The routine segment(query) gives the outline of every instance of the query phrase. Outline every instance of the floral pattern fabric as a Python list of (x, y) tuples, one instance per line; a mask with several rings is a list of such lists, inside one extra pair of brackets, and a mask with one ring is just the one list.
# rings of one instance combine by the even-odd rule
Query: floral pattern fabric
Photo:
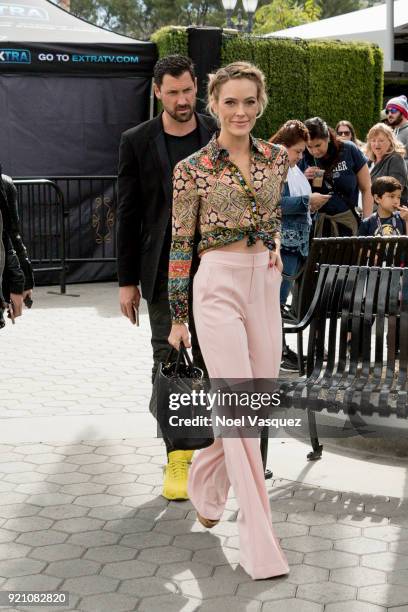
[(253, 245), (259, 238), (272, 251), (275, 247), (275, 239), (280, 237), (281, 216), (280, 201), (283, 184), (286, 178), (289, 165), (287, 153), (284, 147), (251, 137), (251, 184), (247, 183), (239, 169), (229, 158), (228, 152), (220, 147), (215, 134), (207, 145), (175, 166), (173, 178), (173, 200), (172, 239), (169, 268), (169, 299), (173, 322), (188, 322), (188, 297), (191, 264), (196, 228), (202, 237), (198, 247), (198, 253), (230, 244), (246, 237), (248, 246)]

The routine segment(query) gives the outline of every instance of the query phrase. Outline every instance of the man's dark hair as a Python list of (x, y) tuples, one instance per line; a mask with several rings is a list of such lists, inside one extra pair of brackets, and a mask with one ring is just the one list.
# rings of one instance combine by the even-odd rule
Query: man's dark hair
[(389, 176), (383, 176), (377, 178), (373, 180), (371, 188), (371, 192), (373, 196), (376, 195), (381, 198), (385, 193), (392, 193), (398, 190), (402, 190), (402, 187), (399, 181), (393, 177)]
[(179, 77), (186, 72), (189, 72), (193, 81), (195, 80), (195, 72), (193, 63), (191, 59), (185, 56), (179, 55), (169, 55), (157, 61), (154, 68), (154, 83), (159, 87), (162, 85), (163, 79), (166, 74), (176, 78)]

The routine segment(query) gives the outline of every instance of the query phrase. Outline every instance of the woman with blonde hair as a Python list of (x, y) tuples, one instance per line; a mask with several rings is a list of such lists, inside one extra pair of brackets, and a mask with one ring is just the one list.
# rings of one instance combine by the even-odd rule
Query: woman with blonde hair
[(405, 152), (405, 146), (397, 140), (392, 128), (382, 123), (376, 123), (369, 131), (367, 136), (366, 155), (371, 161), (370, 173), (372, 180), (379, 177), (386, 176), (391, 176), (398, 180), (402, 187), (401, 203), (405, 204), (408, 202), (407, 183), (408, 183), (407, 168), (404, 160)]
[[(188, 328), (188, 293), (192, 252), (196, 227), (202, 236), (197, 250), (202, 260), (194, 278), (193, 295), (194, 318), (200, 347), (211, 379), (239, 379), (249, 381), (255, 378), (277, 378), (282, 348), (282, 335), (279, 296), (282, 266), (280, 255), (280, 196), (289, 166), (287, 151), (283, 147), (252, 137), (251, 132), (267, 103), (264, 75), (258, 68), (246, 62), (236, 62), (218, 70), (210, 79), (208, 89), (209, 109), (219, 122), (220, 130), (206, 146), (177, 165), (174, 174), (173, 225), (169, 272), (169, 296), (173, 323), (168, 342), (175, 347), (190, 346)], [(253, 579), (262, 579), (289, 573), (288, 563), (274, 533), (258, 438), (245, 436), (240, 429), (235, 436), (217, 437), (214, 443), (197, 455), (190, 470), (188, 489), (190, 499), (197, 510), (197, 518), (207, 528), (214, 527), (222, 516), (230, 487), (234, 490), (239, 506), (240, 564)]]

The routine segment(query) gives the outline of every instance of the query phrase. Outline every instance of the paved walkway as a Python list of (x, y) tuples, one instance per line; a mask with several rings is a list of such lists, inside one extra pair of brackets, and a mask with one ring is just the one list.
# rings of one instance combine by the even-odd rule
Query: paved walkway
[[(0, 590), (65, 590), (70, 592), (70, 606), (65, 608), (0, 607), (4, 610), (73, 610), (94, 612), (219, 610), (276, 612), (408, 612), (408, 509), (407, 460), (388, 460), (368, 455), (353, 459), (348, 451), (327, 451), (319, 464), (305, 464), (305, 445), (291, 440), (272, 440), (270, 459), (276, 478), (267, 483), (275, 529), (292, 567), (288, 577), (253, 582), (238, 565), (238, 543), (236, 523), (236, 500), (230, 496), (222, 522), (209, 532), (198, 524), (190, 502), (169, 503), (160, 496), (164, 451), (148, 412), (150, 354), (147, 315), (142, 312), (140, 329), (133, 328), (118, 315), (114, 284), (68, 287), (78, 297), (50, 295), (44, 287), (37, 290), (36, 306), (13, 327), (9, 325), (0, 334), (2, 361), (0, 388)], [(347, 465), (347, 487), (335, 475)]]

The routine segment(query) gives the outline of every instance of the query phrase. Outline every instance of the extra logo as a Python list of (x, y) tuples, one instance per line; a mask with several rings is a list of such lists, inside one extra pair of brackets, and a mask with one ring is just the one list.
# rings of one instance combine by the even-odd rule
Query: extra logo
[(31, 51), (24, 49), (0, 49), (0, 64), (31, 64)]
[(0, 17), (5, 17), (17, 19), (43, 21), (49, 21), (49, 15), (47, 11), (42, 8), (34, 7), (27, 5), (23, 5), (4, 2), (0, 2)]

